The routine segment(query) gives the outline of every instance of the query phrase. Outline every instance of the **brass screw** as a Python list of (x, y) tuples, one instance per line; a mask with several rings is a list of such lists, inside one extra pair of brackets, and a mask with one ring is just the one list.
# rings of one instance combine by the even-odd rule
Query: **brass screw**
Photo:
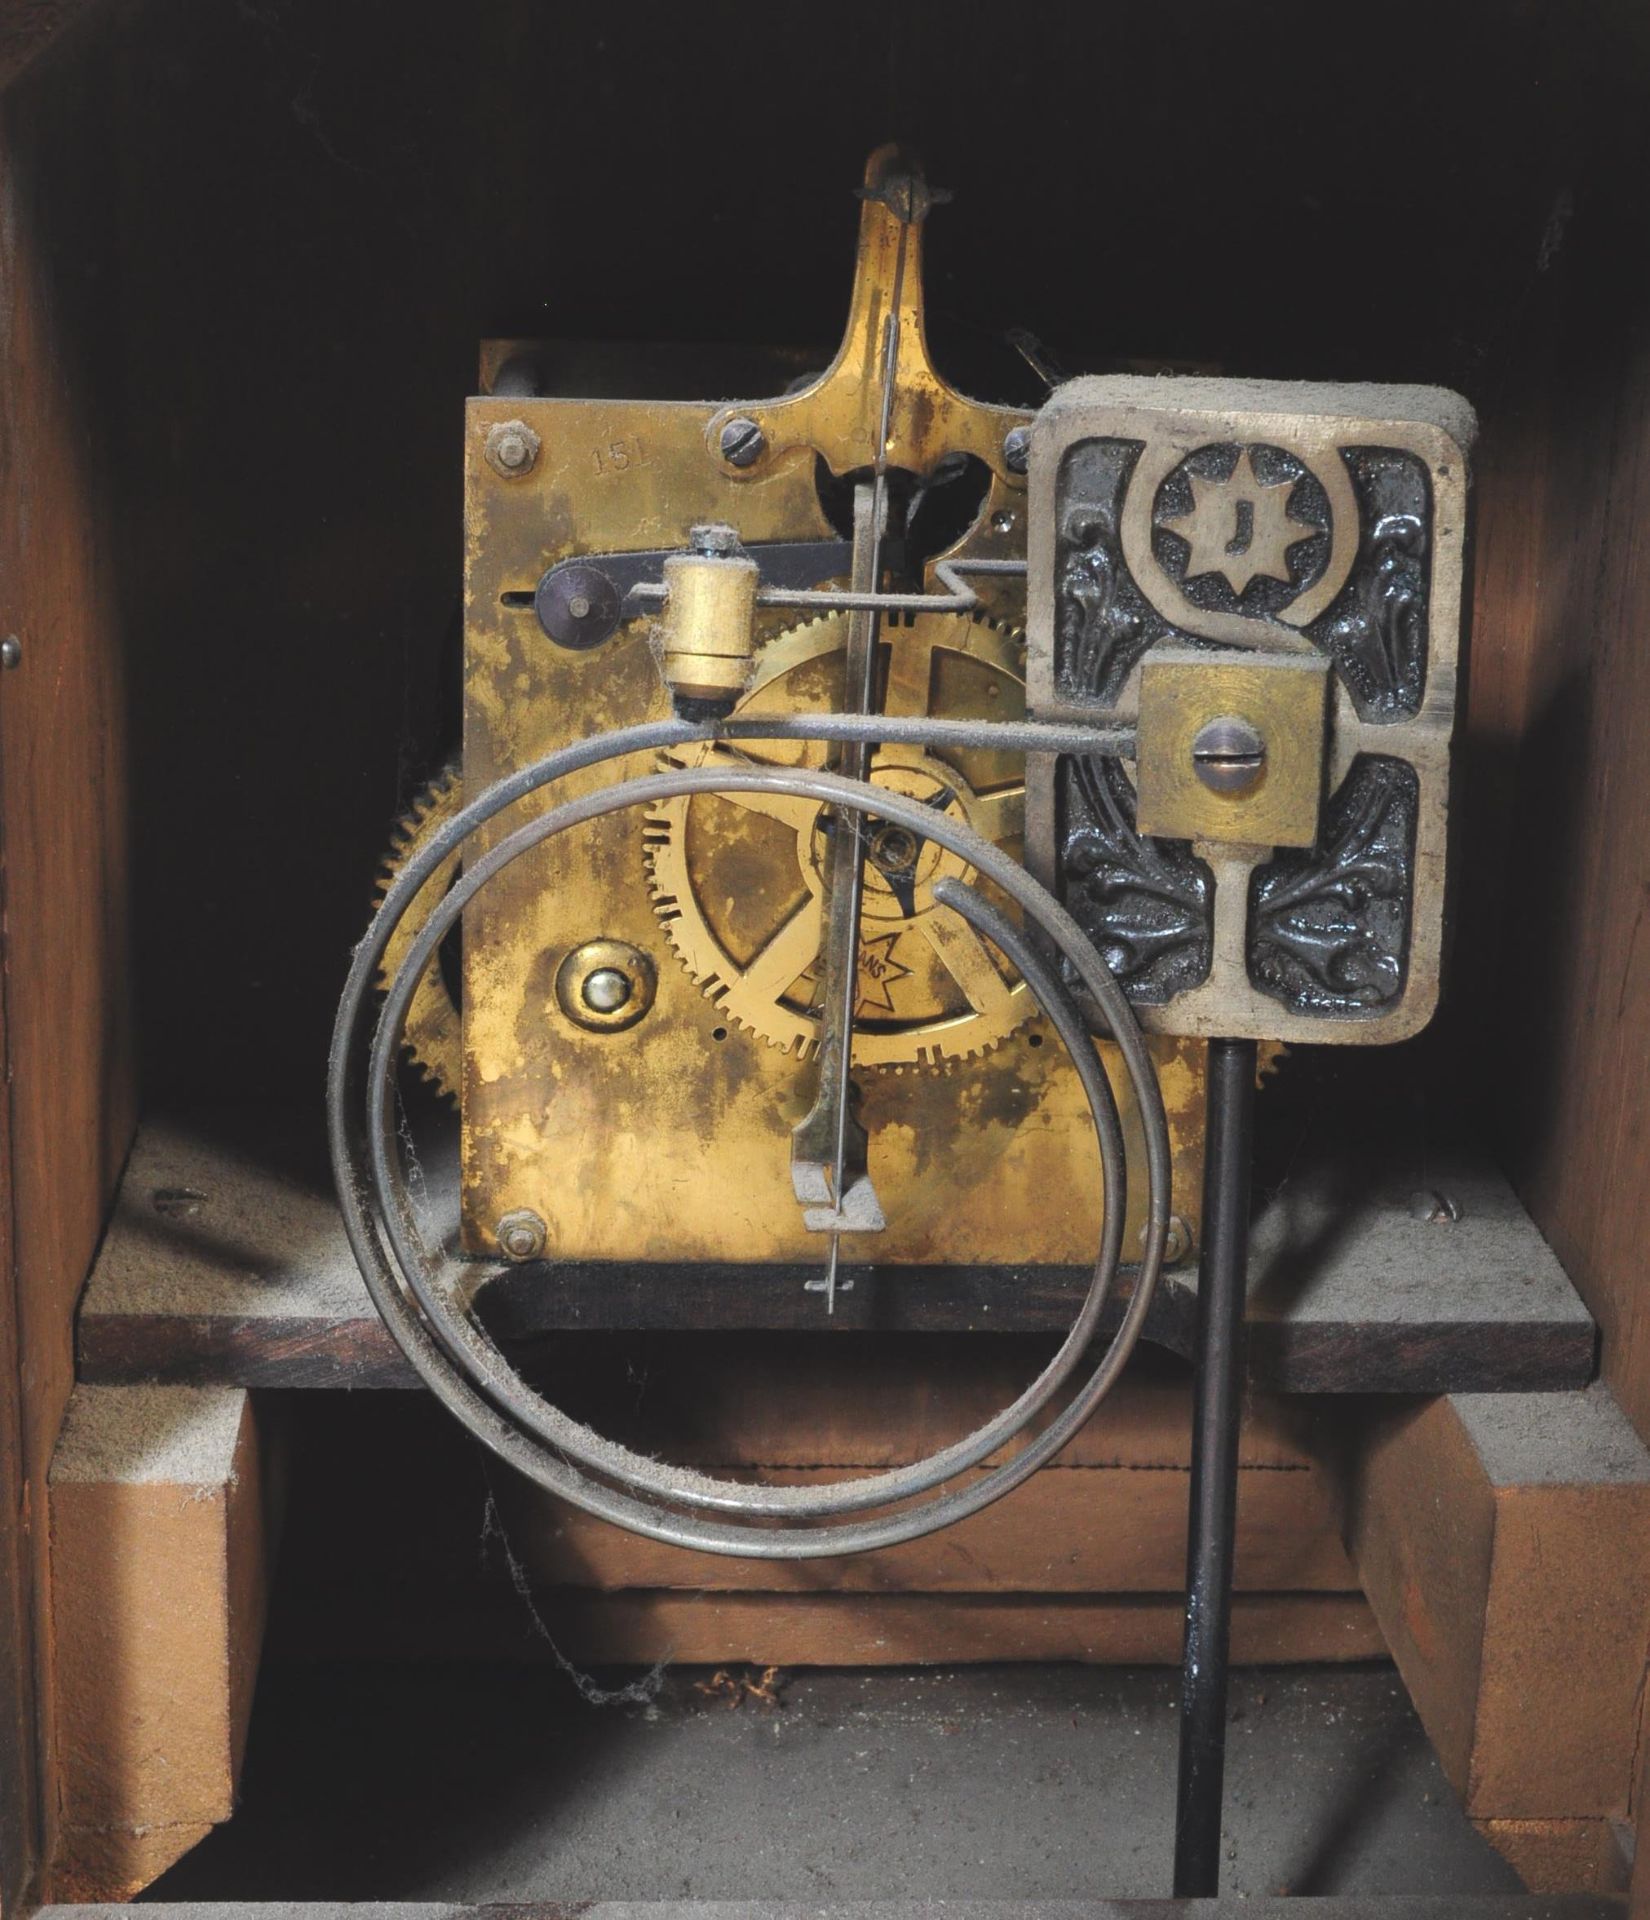
[(501, 1252), (510, 1260), (523, 1261), (535, 1259), (544, 1252), (548, 1232), (542, 1218), (530, 1209), (518, 1209), (505, 1213), (497, 1223), (496, 1236)]
[(537, 460), (541, 444), (538, 434), (520, 419), (497, 423), (489, 429), (485, 444), (485, 457), (494, 470), (505, 478), (519, 478), (531, 471)]

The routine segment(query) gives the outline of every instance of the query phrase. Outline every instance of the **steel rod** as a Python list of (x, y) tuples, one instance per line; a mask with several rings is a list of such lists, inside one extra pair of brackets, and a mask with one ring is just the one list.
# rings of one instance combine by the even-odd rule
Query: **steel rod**
[(1185, 1622), (1173, 1892), (1178, 1899), (1212, 1897), (1218, 1892), (1228, 1694), (1230, 1627), (1243, 1369), (1243, 1334), (1251, 1196), (1253, 1111), (1257, 1058), (1253, 1040), (1214, 1039), (1209, 1045), (1203, 1220), (1197, 1318)]
[[(846, 1213), (847, 1187), (868, 1181), (866, 1133), (851, 1110), (854, 1015), (858, 1000), (860, 928), (863, 901), (865, 842), (858, 813), (834, 816), (825, 888), (821, 1038), (816, 1100), (792, 1135), (793, 1180), (804, 1203), (817, 1208), (823, 1199), (840, 1224)], [(878, 613), (862, 608), (849, 613), (844, 666), (844, 709), (867, 716), (874, 708), (879, 625)], [(873, 590), (879, 580), (886, 505), (885, 471), (880, 465), (877, 481), (855, 487), (853, 586)], [(868, 780), (873, 750), (868, 742), (844, 742), (836, 751), (836, 771), (859, 781)], [(841, 1224), (831, 1226), (823, 1290), (828, 1314), (833, 1313), (839, 1277)], [(829, 1167), (825, 1193), (819, 1190), (820, 1166)]]

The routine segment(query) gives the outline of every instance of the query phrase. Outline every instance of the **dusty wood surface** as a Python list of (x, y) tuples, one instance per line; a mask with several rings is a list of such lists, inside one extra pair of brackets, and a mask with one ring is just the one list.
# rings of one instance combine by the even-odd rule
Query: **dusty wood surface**
[[(683, 1901), (465, 1906), (440, 1903), (359, 1902), (355, 1903), (155, 1903), (139, 1907), (44, 1907), (39, 1920), (205, 1920), (473, 1920), (624, 1920), (1177, 1920), (1302, 1920), (1301, 1900), (1245, 1897), (1184, 1901), (1170, 1899), (1071, 1901), (822, 1902), (818, 1903)], [(1598, 1897), (1353, 1895), (1314, 1898), (1306, 1910), (1311, 1920), (1619, 1920), (1619, 1902)]]
[(1461, 1396), (1371, 1417), (1352, 1495), (1351, 1544), (1363, 1585), (1447, 1773), (1474, 1818), (1525, 1820), (1626, 1818), (1639, 1739), (1640, 1689), (1650, 1645), (1650, 1454), (1602, 1383), (1578, 1394)]
[[(1179, 1664), (1185, 1609), (1180, 1595), (1124, 1596), (1018, 1595), (681, 1593), (638, 1590), (598, 1596), (580, 1592), (548, 1592), (539, 1598), (539, 1612), (555, 1645), (567, 1658), (592, 1665), (650, 1663), (910, 1666), (1069, 1660), (1106, 1664)], [(1239, 1665), (1382, 1658), (1385, 1642), (1363, 1598), (1345, 1594), (1244, 1594), (1234, 1601), (1232, 1657)], [(524, 1650), (550, 1659), (550, 1646), (541, 1642)]]
[(1623, 1845), (1630, 1832), (1624, 1823), (1605, 1819), (1483, 1820), (1474, 1823), (1483, 1835), (1512, 1865), (1526, 1888), (1535, 1893), (1559, 1893), (1589, 1891), (1618, 1896), (1627, 1891), (1630, 1862)]
[(49, 1882), (59, 1898), (123, 1899), (145, 1886), (233, 1809), (262, 1635), (267, 1579), (260, 1455), (250, 1396), (235, 1388), (79, 1387), (71, 1401), (50, 1482), (61, 1816)]
[[(1411, 1176), (1374, 1173), (1352, 1180), (1338, 1165), (1302, 1168), (1259, 1214), (1254, 1237), (1250, 1343), (1251, 1379), (1266, 1390), (1313, 1392), (1572, 1387), (1590, 1378), (1595, 1330), (1557, 1263), (1499, 1176), (1471, 1159), (1438, 1165), (1434, 1176), (1460, 1202), (1462, 1219), (1443, 1226), (1411, 1216)], [(146, 1122), (79, 1316), (81, 1376), (105, 1382), (144, 1378), (305, 1387), (411, 1384), (355, 1270), (323, 1172), (288, 1140), (237, 1141), (223, 1125)], [(1059, 1330), (1071, 1320), (1082, 1281), (1062, 1270), (861, 1273), (829, 1323), (789, 1269), (596, 1267), (513, 1270), (488, 1290), (485, 1314), (498, 1338), (524, 1340), (555, 1331), (655, 1327), (864, 1330)], [(1195, 1296), (1185, 1276), (1172, 1276), (1154, 1307), (1153, 1339), (1184, 1356), (1190, 1349)]]

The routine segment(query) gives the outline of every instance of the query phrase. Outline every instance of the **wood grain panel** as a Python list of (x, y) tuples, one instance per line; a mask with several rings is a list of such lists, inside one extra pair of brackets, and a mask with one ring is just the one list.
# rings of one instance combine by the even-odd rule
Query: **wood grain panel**
[(1650, 542), (1650, 278), (1640, 262), (1600, 256), (1611, 243), (1601, 214), (1532, 305), (1519, 360), (1489, 421), (1478, 506), (1479, 550), (1465, 801), (1469, 820), (1464, 961), (1480, 984), (1496, 977), (1497, 992), (1476, 998), (1469, 1050), (1522, 1197), (1602, 1326), (1602, 1371), (1642, 1434), (1650, 1434), (1650, 1300), (1643, 1249), (1650, 1243), (1650, 1112), (1643, 1098), (1644, 1062), (1650, 1055)]
[[(49, 1609), (44, 1477), (73, 1376), (72, 1318), (131, 1133), (133, 1111), (125, 997), (125, 811), (119, 654), (94, 432), (80, 376), (84, 290), (62, 285), (61, 227), (90, 180), (45, 165), (40, 130), (60, 105), (50, 61), (0, 102), (0, 281), (6, 290), (0, 357), (0, 633), (18, 637), (22, 664), (0, 677), (0, 840), (4, 893), (4, 990), (11, 1272), (16, 1346), (18, 1477), (8, 1492), (8, 1532), (24, 1556), (20, 1660), (43, 1674), (42, 1645)], [(27, 1878), (35, 1827), (52, 1825), (50, 1698), (24, 1688), (24, 1716), (38, 1720), (44, 1791), (7, 1809), (5, 1874), (13, 1892)], [(32, 1737), (14, 1775), (21, 1780), (37, 1755)]]

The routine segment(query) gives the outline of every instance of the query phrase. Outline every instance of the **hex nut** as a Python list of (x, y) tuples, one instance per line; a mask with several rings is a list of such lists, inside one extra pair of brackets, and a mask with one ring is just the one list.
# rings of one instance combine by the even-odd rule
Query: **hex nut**
[(504, 1214), (497, 1223), (496, 1236), (501, 1253), (510, 1260), (525, 1261), (539, 1258), (545, 1250), (547, 1231), (543, 1218), (530, 1209), (516, 1209)]
[(726, 523), (713, 522), (693, 525), (689, 530), (688, 541), (689, 548), (694, 554), (704, 557), (729, 557), (739, 552), (740, 537), (736, 528)]
[(531, 471), (536, 463), (541, 445), (540, 436), (525, 421), (514, 419), (496, 423), (487, 432), (484, 451), (489, 465), (503, 478), (512, 479), (523, 477)]
[[(1189, 1224), (1183, 1216), (1175, 1214), (1169, 1218), (1164, 1253), (1164, 1266), (1178, 1266), (1189, 1257), (1193, 1248), (1193, 1237)], [(1140, 1234), (1140, 1245), (1144, 1248), (1147, 1230), (1143, 1225)]]

